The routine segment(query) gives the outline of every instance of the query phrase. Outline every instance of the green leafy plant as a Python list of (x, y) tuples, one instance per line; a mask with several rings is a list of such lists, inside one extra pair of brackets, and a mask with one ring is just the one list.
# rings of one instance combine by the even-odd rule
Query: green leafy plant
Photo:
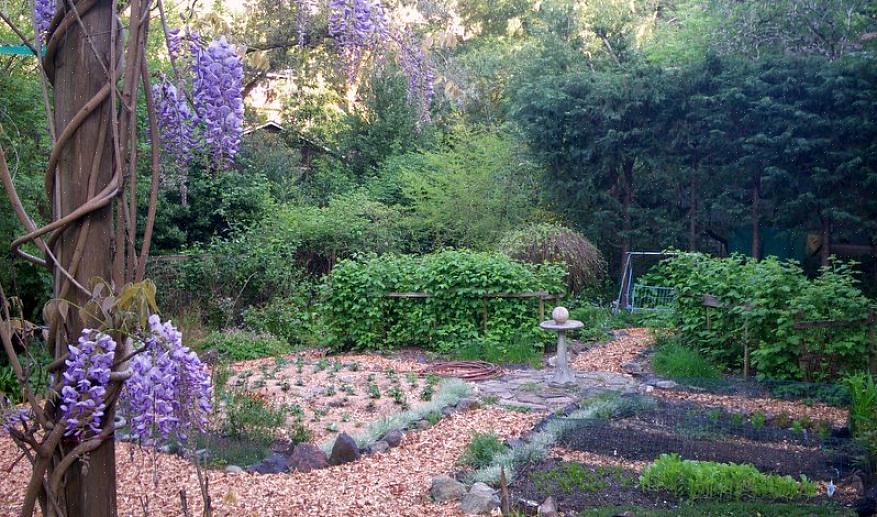
[(872, 472), (877, 472), (877, 382), (871, 373), (858, 373), (848, 376), (845, 380), (845, 384), (850, 388), (851, 400), (849, 414), (849, 425), (851, 434), (861, 444), (865, 451), (867, 464)]
[(422, 389), (419, 395), (419, 398), (424, 401), (429, 401), (433, 398), (434, 389), (432, 385), (426, 384)]
[(381, 399), (381, 393), (380, 389), (378, 385), (374, 383), (369, 383), (367, 389), (370, 398), (375, 399)]
[(506, 446), (502, 442), (495, 433), (474, 433), (471, 437), (470, 441), (459, 458), (458, 463), (473, 468), (478, 469), (489, 465), (496, 454), (506, 450)]
[(764, 427), (766, 423), (766, 417), (765, 413), (761, 412), (756, 412), (750, 417), (750, 421), (754, 429), (758, 430)]
[(818, 486), (804, 475), (798, 480), (791, 477), (765, 474), (750, 465), (687, 460), (683, 460), (676, 454), (662, 454), (659, 458), (645, 468), (640, 477), (640, 484), (643, 489), (649, 491), (667, 491), (677, 496), (692, 499), (719, 499), (740, 500), (747, 497), (790, 500), (805, 497), (815, 497)]
[[(334, 347), (339, 350), (390, 348), (405, 345), (417, 345), (443, 353), (450, 353), (459, 348), (459, 344), (482, 340), (500, 346), (519, 340), (533, 347), (551, 338), (546, 333), (540, 332), (535, 324), (537, 305), (535, 300), (508, 298), (483, 298), (483, 293), (529, 292), (541, 290), (558, 294), (563, 291), (564, 273), (562, 268), (554, 264), (533, 265), (517, 262), (501, 254), (466, 251), (445, 251), (419, 257), (389, 255), (339, 262), (326, 280), (325, 303), (334, 309), (323, 316), (331, 332)], [(385, 296), (389, 291), (430, 293), (428, 298), (393, 298)]]
[(280, 355), (290, 352), (289, 344), (269, 334), (257, 334), (252, 332), (236, 330), (212, 332), (193, 344), (193, 349), (197, 351), (215, 350), (224, 361), (240, 361)]

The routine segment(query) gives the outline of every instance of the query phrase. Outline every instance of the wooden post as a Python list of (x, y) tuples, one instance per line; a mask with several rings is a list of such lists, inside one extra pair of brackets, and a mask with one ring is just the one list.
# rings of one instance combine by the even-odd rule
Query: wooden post
[(545, 319), (545, 298), (541, 296), (539, 298), (539, 321), (544, 321)]
[[(110, 0), (97, 0), (92, 9), (82, 10), (81, 21), (67, 26), (51, 64), (55, 71), (54, 88), (55, 126), (61, 132), (90, 100), (105, 86), (108, 80), (104, 67), (118, 56), (111, 56), (111, 39), (119, 34), (114, 29), (114, 3)], [(99, 190), (111, 182), (114, 167), (124, 167), (115, 162), (110, 138), (106, 136), (111, 127), (111, 101), (107, 97), (84, 121), (61, 153), (55, 173), (54, 190), (48, 193), (53, 201), (53, 219), (59, 220), (90, 200), (89, 185)], [(65, 231), (55, 244), (54, 253), (80, 283), (87, 286), (93, 276), (111, 280), (114, 250), (124, 250), (125, 242), (114, 237), (113, 203), (83, 217), (82, 224)], [(67, 472), (64, 485), (62, 507), (69, 517), (80, 516), (111, 517), (116, 515), (116, 479), (114, 438), (106, 440), (84, 460), (77, 460)], [(59, 317), (54, 324), (53, 335), (57, 337), (55, 355), (58, 359), (66, 353), (66, 343), (76, 343), (82, 328), (95, 322), (80, 321), (76, 311), (70, 310), (71, 317), (62, 323)], [(56, 297), (66, 299), (74, 306), (84, 306), (90, 296), (67, 285), (67, 280), (56, 267), (54, 274), (54, 292)], [(82, 247), (77, 267), (71, 267), (76, 259), (77, 243)], [(82, 0), (65, 4), (67, 10), (72, 5), (88, 3)], [(113, 412), (108, 410), (105, 418), (113, 420)], [(132, 12), (139, 12), (139, 7), (132, 7)]]

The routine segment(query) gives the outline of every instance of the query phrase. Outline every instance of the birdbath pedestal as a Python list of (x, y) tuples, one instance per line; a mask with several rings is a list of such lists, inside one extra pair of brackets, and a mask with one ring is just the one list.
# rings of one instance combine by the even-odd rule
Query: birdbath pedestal
[(552, 319), (544, 321), (539, 324), (541, 329), (557, 332), (558, 336), (555, 370), (554, 374), (549, 378), (549, 385), (554, 386), (567, 386), (576, 384), (575, 376), (570, 370), (568, 360), (566, 340), (566, 333), (571, 330), (575, 330), (584, 326), (583, 322), (576, 320), (569, 320), (568, 311), (563, 307), (557, 307), (552, 312)]

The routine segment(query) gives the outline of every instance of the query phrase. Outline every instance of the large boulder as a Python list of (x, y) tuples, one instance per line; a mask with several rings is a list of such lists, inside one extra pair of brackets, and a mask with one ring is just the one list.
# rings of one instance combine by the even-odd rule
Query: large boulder
[(460, 500), (460, 510), (466, 514), (487, 514), (500, 506), (500, 500), (495, 490), (483, 483), (475, 483), (466, 495)]
[(466, 494), (466, 488), (464, 484), (446, 475), (440, 475), (432, 479), (430, 494), (433, 500), (440, 503), (459, 499)]
[(325, 454), (318, 446), (308, 443), (298, 443), (295, 447), (289, 457), (289, 471), (309, 472), (312, 470), (326, 468), (329, 464)]
[(328, 461), (330, 465), (339, 465), (357, 460), (360, 456), (360, 452), (355, 440), (343, 431), (336, 439), (334, 444)]

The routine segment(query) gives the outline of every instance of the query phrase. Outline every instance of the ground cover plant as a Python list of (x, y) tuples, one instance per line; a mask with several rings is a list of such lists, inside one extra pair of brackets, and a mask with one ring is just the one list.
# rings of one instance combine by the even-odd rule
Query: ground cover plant
[(670, 492), (678, 496), (690, 499), (723, 499), (740, 500), (746, 497), (752, 497), (776, 500), (791, 500), (803, 497), (814, 497), (817, 493), (817, 486), (803, 475), (797, 480), (790, 476), (767, 475), (750, 465), (684, 460), (675, 454), (663, 454), (644, 469), (640, 477), (640, 484), (645, 490)]
[(684, 380), (695, 383), (719, 379), (722, 377), (718, 368), (707, 360), (698, 350), (685, 346), (673, 337), (659, 335), (655, 343), (655, 351), (652, 357), (652, 366), (658, 375), (676, 380)]

